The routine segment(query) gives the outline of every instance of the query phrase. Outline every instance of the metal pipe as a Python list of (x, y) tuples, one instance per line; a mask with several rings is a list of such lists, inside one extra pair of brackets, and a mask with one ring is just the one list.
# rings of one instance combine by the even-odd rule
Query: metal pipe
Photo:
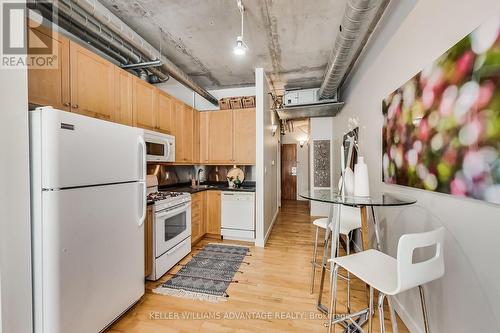
[[(338, 100), (338, 92), (340, 85), (361, 52), (374, 28), (378, 22), (388, 4), (389, 0), (348, 0), (346, 9), (342, 21), (327, 68), (319, 93), (321, 99), (333, 99)], [(358, 48), (353, 51), (353, 47), (359, 42)], [(374, 9), (379, 8), (379, 10)]]
[(218, 99), (196, 83), (190, 77), (171, 61), (165, 57), (145, 40), (122, 21), (96, 0), (71, 0), (71, 2), (82, 8), (85, 12), (132, 46), (140, 52), (146, 55), (149, 60), (160, 59), (163, 64), (161, 68), (165, 70), (170, 76), (174, 78), (182, 84), (188, 87), (213, 104), (218, 106)]
[[(97, 44), (102, 51), (105, 52), (107, 48), (111, 48), (122, 54), (126, 55), (133, 63), (139, 63), (145, 60), (139, 53), (134, 52), (132, 47), (128, 45), (123, 40), (116, 38), (112, 31), (103, 26), (93, 18), (88, 16), (85, 11), (70, 1), (66, 2), (61, 0), (62, 1), (52, 1), (53, 8), (57, 9), (58, 19), (64, 19), (69, 21), (70, 25), (76, 25), (80, 28), (80, 33), (75, 35), (83, 39), (87, 38), (88, 34), (92, 35), (95, 40), (103, 40), (103, 42)], [(151, 69), (150, 71), (158, 77), (161, 83), (169, 79), (168, 75), (157, 69)], [(123, 61), (123, 57), (115, 58), (114, 58), (122, 63), (128, 63), (128, 61)]]
[[(112, 58), (122, 63), (127, 63), (128, 59), (112, 49), (109, 45), (104, 44), (99, 40), (86, 33), (76, 25), (66, 19), (66, 18), (60, 17), (58, 19), (58, 25), (62, 28), (80, 38), (84, 41), (95, 47)], [(49, 9), (38, 4), (36, 8), (44, 14), (51, 15), (52, 13)]]
[(161, 61), (159, 60), (153, 60), (155, 61), (140, 62), (140, 63), (121, 65), (122, 70), (123, 69), (142, 69), (154, 67), (158, 67), (161, 65)]

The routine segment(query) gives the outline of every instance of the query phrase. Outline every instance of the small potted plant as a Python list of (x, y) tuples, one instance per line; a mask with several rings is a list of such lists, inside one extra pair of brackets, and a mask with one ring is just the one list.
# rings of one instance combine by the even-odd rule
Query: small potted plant
[(234, 177), (227, 177), (228, 185), (228, 186), (232, 188), (233, 186), (234, 188), (234, 181), (233, 183)]

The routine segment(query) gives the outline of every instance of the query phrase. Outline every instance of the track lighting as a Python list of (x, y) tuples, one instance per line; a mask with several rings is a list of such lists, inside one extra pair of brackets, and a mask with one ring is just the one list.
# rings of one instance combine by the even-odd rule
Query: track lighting
[(243, 41), (242, 36), (238, 36), (237, 39), (236, 44), (233, 50), (234, 54), (239, 55), (245, 55), (248, 48), (244, 42)]
[(234, 54), (238, 55), (239, 56), (245, 55), (247, 50), (248, 50), (248, 47), (243, 40), (244, 26), (244, 12), (245, 10), (243, 5), (242, 0), (237, 0), (237, 5), (241, 15), (241, 34), (237, 37), (236, 44), (233, 50)]

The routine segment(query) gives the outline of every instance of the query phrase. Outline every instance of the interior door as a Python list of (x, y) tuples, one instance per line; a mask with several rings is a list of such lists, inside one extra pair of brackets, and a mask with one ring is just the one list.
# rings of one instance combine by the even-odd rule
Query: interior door
[(281, 147), (281, 200), (297, 200), (297, 191), (296, 193), (297, 185), (297, 144), (283, 144)]
[(114, 185), (98, 186), (43, 192), (43, 217), (40, 223), (34, 226), (35, 250), (35, 276), (36, 286), (43, 286), (43, 293), (40, 288), (35, 287), (36, 312), (43, 315), (37, 317), (37, 327), (43, 323), (44, 333), (80, 333), (99, 332), (140, 298), (144, 293), (144, 241), (142, 217), (145, 208), (141, 183), (127, 183)]

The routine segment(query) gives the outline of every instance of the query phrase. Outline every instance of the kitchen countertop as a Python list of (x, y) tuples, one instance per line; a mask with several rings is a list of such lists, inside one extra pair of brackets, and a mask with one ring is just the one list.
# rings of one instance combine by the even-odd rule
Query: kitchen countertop
[(247, 181), (249, 182), (244, 182), (241, 188), (235, 188), (229, 187), (227, 182), (204, 182), (200, 185), (207, 185), (210, 187), (192, 188), (190, 183), (183, 183), (171, 185), (161, 186), (159, 188), (160, 192), (161, 191), (183, 192), (192, 194), (204, 191), (215, 190), (225, 191), (246, 192), (255, 192), (255, 182), (251, 181)]

